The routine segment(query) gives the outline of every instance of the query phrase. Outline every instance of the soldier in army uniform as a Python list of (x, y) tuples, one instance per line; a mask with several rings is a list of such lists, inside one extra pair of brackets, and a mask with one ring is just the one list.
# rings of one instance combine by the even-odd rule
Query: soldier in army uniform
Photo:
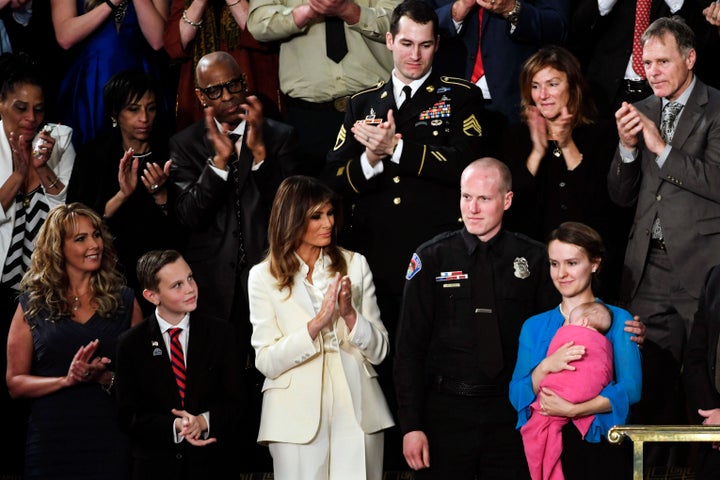
[(393, 56), (394, 69), (390, 80), (356, 94), (350, 100), (344, 122), (338, 134), (335, 146), (329, 154), (325, 178), (330, 185), (347, 199), (351, 212), (342, 243), (365, 254), (373, 271), (383, 318), (391, 332), (396, 321), (407, 263), (416, 246), (440, 232), (456, 229), (460, 226), (458, 182), (462, 171), (472, 160), (487, 155), (487, 142), (483, 123), (483, 100), (481, 90), (473, 84), (458, 78), (441, 76), (431, 71), (434, 54), (439, 44), (437, 17), (433, 9), (420, 0), (406, 0), (394, 10), (386, 43)]

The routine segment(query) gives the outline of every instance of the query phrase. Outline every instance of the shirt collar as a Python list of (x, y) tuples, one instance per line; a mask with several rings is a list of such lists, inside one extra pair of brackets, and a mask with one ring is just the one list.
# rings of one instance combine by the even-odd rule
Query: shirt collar
[[(402, 88), (406, 85), (396, 77), (396, 69), (393, 69), (391, 78), (392, 80), (394, 97), (397, 104), (402, 92)], [(433, 69), (430, 69), (424, 76), (419, 79), (412, 81), (409, 85), (411, 89), (411, 96), (414, 96), (417, 91), (427, 79), (430, 75)]]
[(500, 253), (503, 242), (500, 240), (507, 233), (502, 229), (487, 242), (483, 242), (475, 235), (468, 232), (466, 228), (463, 228), (462, 233), (462, 238), (467, 250), (468, 255), (474, 254), (477, 250), (481, 249), (483, 250), (488, 248), (497, 252)]
[(213, 117), (213, 119), (218, 129), (221, 133), (228, 134), (234, 133), (243, 136), (246, 126), (246, 121), (244, 120), (239, 123), (232, 131), (225, 131), (221, 124), (218, 120)]
[(187, 331), (189, 327), (189, 313), (186, 313), (185, 315), (178, 324), (173, 324), (167, 321), (161, 317), (157, 308), (156, 307), (155, 313), (158, 323), (160, 330), (164, 335), (170, 328), (180, 328)]
[[(678, 98), (675, 102), (679, 103), (684, 106), (685, 106), (695, 86), (697, 78), (694, 74), (690, 85), (688, 87)], [(662, 108), (670, 101), (666, 97), (662, 97)]]

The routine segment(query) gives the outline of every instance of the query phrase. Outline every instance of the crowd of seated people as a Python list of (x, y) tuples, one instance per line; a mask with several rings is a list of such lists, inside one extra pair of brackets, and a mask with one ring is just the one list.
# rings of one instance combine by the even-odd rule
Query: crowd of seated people
[[(472, 232), (488, 250), (489, 265), (503, 243), (469, 229), (468, 219), (487, 214), (468, 211), (465, 172), (480, 157), (498, 158), (511, 177), (498, 220), (501, 231), (521, 236), (547, 264), (547, 244), (562, 225), (586, 225), (604, 250), (596, 255), (574, 237), (559, 242), (583, 247), (573, 261), (591, 260), (592, 272), (562, 280), (552, 259), (543, 309), (529, 307), (523, 321), (577, 295), (568, 283), (588, 279), (581, 296), (621, 307), (628, 349), (640, 345), (643, 396), (597, 403), (577, 409), (540, 394), (536, 375), (567, 369), (586, 352), (562, 348), (571, 358), (521, 364), (527, 378), (509, 379), (522, 345), (520, 325), (502, 326), (502, 308), (490, 309), (499, 322), (505, 372), (478, 385), (462, 377), (436, 386), (437, 376), (416, 379), (433, 395), (511, 395), (514, 387), (558, 416), (596, 415), (648, 424), (720, 424), (720, 383), (715, 379), (717, 330), (712, 316), (720, 255), (720, 176), (720, 76), (714, 66), (720, 53), (720, 6), (703, 0), (0, 0), (0, 342), (3, 346), (0, 408), (9, 413), (9, 446), (3, 449), (0, 474), (54, 479), (52, 458), (38, 460), (50, 449), (38, 428), (57, 428), (46, 418), (58, 390), (89, 402), (83, 390), (95, 385), (105, 395), (115, 396), (115, 343), (143, 317), (158, 318), (160, 332), (147, 353), (169, 361), (176, 346), (159, 311), (197, 289), (194, 307), (174, 305), (182, 315), (230, 324), (241, 401), (230, 406), (244, 411), (235, 436), (237, 472), (278, 471), (278, 478), (313, 478), (304, 470), (327, 469), (327, 478), (380, 478), (383, 470), (416, 470), (416, 478), (444, 478), (435, 431), (420, 442), (397, 412), (410, 397), (420, 413), (427, 398), (395, 393), (397, 348), (418, 332), (405, 294), (423, 266), (419, 255), (449, 231)], [(501, 278), (538, 274), (520, 253), (507, 272), (479, 275), (453, 268), (435, 272), (432, 291), (412, 297), (431, 305), (427, 322), (473, 307), (479, 322), (476, 285), (491, 285), (484, 301), (523, 303), (527, 292), (504, 292)], [(174, 406), (178, 425), (170, 445), (191, 445), (192, 471), (208, 474), (217, 427), (211, 395), (198, 413)], [(149, 252), (175, 251), (194, 279), (172, 287), (144, 286), (137, 261)], [(697, 459), (697, 474), (711, 479), (720, 469), (719, 450), (702, 448), (700, 455), (672, 446), (647, 449), (650, 464), (681, 465)], [(122, 317), (122, 323), (94, 336), (76, 333), (66, 350), (47, 357), (45, 342), (58, 341), (48, 322), (96, 323)], [(133, 430), (120, 429), (105, 437), (129, 462), (110, 479), (133, 476)], [(422, 348), (422, 362), (438, 361), (430, 353), (457, 347), (438, 324)], [(300, 394), (312, 397), (279, 404), (315, 367), (320, 388)], [(336, 436), (353, 432), (366, 462), (349, 463)], [(188, 357), (196, 348), (188, 331), (178, 341)], [(100, 397), (91, 409), (115, 415), (114, 407)], [(98, 252), (78, 253), (89, 235)], [(188, 370), (188, 398), (198, 377)], [(318, 190), (307, 199), (297, 185)], [(303, 304), (288, 317), (288, 301)], [(626, 382), (616, 365), (614, 385)], [(78, 416), (83, 403), (67, 400)], [(562, 457), (583, 453), (572, 446)]]

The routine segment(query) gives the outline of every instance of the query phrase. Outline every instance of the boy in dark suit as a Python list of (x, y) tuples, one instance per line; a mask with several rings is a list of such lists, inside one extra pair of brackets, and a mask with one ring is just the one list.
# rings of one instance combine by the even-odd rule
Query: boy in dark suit
[(139, 259), (137, 266), (138, 277), (145, 298), (156, 306), (155, 313), (123, 335), (118, 342), (116, 381), (116, 393), (120, 408), (120, 425), (131, 435), (133, 479), (220, 478), (230, 458), (237, 458), (236, 440), (242, 437), (240, 415), (245, 406), (246, 396), (232, 328), (227, 322), (189, 315), (196, 309), (198, 292), (190, 267), (176, 250), (150, 251)]

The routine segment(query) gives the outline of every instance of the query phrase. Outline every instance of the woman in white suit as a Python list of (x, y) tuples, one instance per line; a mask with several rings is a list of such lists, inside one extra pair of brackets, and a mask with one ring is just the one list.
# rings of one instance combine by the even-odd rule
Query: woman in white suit
[(253, 326), (252, 343), (256, 353), (256, 366), (265, 376), (262, 411), (258, 442), (269, 445), (276, 479), (349, 480), (382, 479), (383, 431), (394, 424), (373, 367), (384, 359), (388, 350), (388, 334), (380, 319), (372, 276), (366, 260), (362, 255), (342, 249), (336, 243), (337, 233), (336, 216), (340, 210), (339, 200), (332, 190), (315, 178), (303, 176), (292, 176), (283, 181), (274, 200), (269, 225), (269, 254), (264, 261), (252, 268), (249, 278), (250, 313)]

